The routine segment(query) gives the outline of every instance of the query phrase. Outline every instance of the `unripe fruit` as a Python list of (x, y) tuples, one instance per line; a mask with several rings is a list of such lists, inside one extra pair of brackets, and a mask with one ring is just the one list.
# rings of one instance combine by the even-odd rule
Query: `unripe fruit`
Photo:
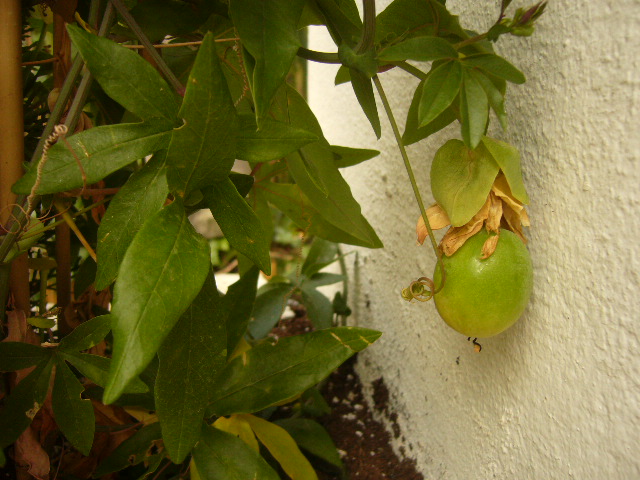
[[(471, 238), (451, 257), (443, 257), (446, 274), (444, 288), (433, 297), (439, 313), (449, 326), (468, 337), (489, 337), (500, 333), (516, 322), (523, 312), (528, 302), (533, 287), (533, 271), (530, 255), (524, 243), (511, 231), (500, 229), (500, 237), (495, 251), (488, 259), (482, 260), (482, 247), (489, 235), (484, 229)], [(436, 266), (434, 281), (437, 288), (441, 283), (440, 267)]]

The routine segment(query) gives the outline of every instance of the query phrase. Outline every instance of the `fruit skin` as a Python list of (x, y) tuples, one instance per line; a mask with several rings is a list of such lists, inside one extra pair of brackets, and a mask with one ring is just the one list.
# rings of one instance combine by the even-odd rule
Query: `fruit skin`
[[(481, 249), (489, 235), (484, 229), (471, 238), (451, 257), (443, 257), (446, 274), (445, 287), (433, 297), (439, 313), (449, 326), (468, 337), (488, 337), (499, 334), (516, 322), (523, 312), (529, 300), (533, 285), (533, 268), (529, 252), (523, 242), (513, 233), (507, 230), (501, 229), (496, 251), (486, 260), (481, 259)], [(437, 288), (441, 283), (440, 268), (436, 265), (434, 281)]]

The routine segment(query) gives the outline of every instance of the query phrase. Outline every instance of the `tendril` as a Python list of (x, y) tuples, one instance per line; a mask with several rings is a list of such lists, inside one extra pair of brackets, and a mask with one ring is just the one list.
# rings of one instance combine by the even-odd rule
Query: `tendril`
[(429, 301), (433, 296), (435, 292), (435, 285), (432, 279), (425, 277), (420, 277), (418, 280), (414, 281), (406, 288), (402, 289), (402, 297), (408, 301), (417, 300), (423, 302)]

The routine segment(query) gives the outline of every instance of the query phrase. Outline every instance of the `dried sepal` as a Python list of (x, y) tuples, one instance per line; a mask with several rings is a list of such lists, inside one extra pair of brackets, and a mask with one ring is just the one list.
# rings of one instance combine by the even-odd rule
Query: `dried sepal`
[(500, 236), (498, 230), (498, 233), (489, 237), (484, 243), (482, 249), (482, 255), (481, 257), (483, 260), (488, 258), (494, 253), (498, 243)]
[[(426, 212), (429, 223), (432, 229), (436, 230), (444, 228), (450, 225), (450, 221), (445, 211), (437, 203), (429, 207)], [(420, 216), (416, 225), (417, 243), (421, 246), (429, 234), (422, 216)]]
[(486, 229), (490, 232), (499, 233), (500, 226), (503, 213), (503, 203), (501, 199), (496, 196), (493, 192), (490, 192), (488, 201), (489, 205), (488, 217), (485, 225)]
[(442, 239), (440, 246), (441, 249), (446, 256), (451, 256), (465, 243), (467, 239), (471, 237), (480, 231), (484, 223), (487, 219), (489, 215), (490, 205), (490, 198), (488, 197), (486, 202), (477, 214), (466, 224), (460, 227), (454, 227), (450, 228)]

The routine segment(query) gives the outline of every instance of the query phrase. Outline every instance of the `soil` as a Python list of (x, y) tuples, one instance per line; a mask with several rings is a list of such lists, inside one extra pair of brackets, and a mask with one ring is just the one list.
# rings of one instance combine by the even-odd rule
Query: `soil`
[[(330, 414), (319, 419), (331, 436), (343, 460), (348, 480), (424, 480), (423, 475), (416, 470), (415, 461), (408, 458), (400, 458), (391, 447), (391, 435), (382, 423), (376, 420), (373, 415), (374, 411), (388, 420), (391, 425), (393, 438), (400, 438), (401, 434), (397, 421), (397, 414), (393, 412), (389, 403), (389, 393), (382, 377), (373, 382), (373, 406), (369, 405), (363, 394), (361, 381), (354, 369), (357, 362), (357, 355), (346, 362), (328, 378), (322, 389), (322, 394), (332, 410)], [(313, 329), (306, 316), (303, 307), (294, 306), (295, 317), (282, 320), (278, 326), (272, 331), (272, 335), (281, 337), (305, 333)], [(319, 480), (341, 480), (340, 476), (319, 472)]]

